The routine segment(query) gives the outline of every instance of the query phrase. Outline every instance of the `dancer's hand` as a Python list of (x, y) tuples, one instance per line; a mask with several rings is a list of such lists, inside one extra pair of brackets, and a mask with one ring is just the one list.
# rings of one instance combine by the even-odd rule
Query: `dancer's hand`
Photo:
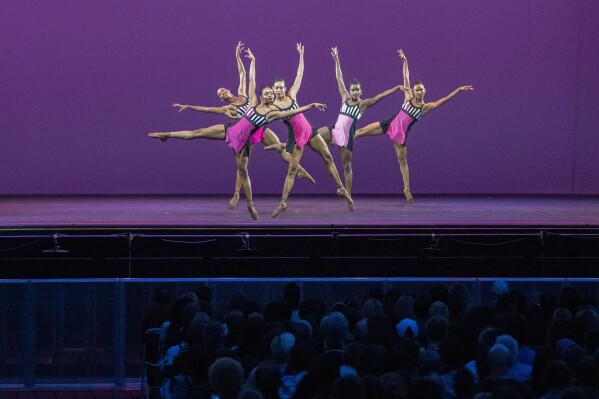
[(245, 49), (246, 54), (246, 58), (250, 59), (251, 61), (254, 60), (255, 60), (255, 58), (253, 54), (249, 48), (247, 49)]
[(244, 48), (244, 44), (240, 41), (239, 41), (236, 47), (236, 55), (238, 58), (241, 54)]
[(178, 103), (175, 103), (171, 106), (174, 108), (179, 108), (178, 112), (179, 111), (180, 112), (184, 110), (189, 108), (189, 105), (182, 105)]
[(301, 43), (297, 43), (296, 46), (296, 48), (299, 54), (302, 55), (304, 54), (304, 47)]
[(337, 61), (339, 60), (338, 55), (338, 51), (337, 47), (333, 47), (331, 51), (331, 54), (335, 61)]
[(460, 87), (459, 86), (458, 90), (463, 91), (470, 91), (474, 90), (474, 89), (472, 85), (468, 85)]
[(316, 108), (320, 110), (320, 111), (324, 111), (326, 108), (327, 107), (326, 104), (318, 103), (312, 103), (311, 105)]
[(407, 60), (407, 59), (402, 49), (399, 49), (398, 51), (397, 49), (398, 55), (403, 62), (406, 62)]

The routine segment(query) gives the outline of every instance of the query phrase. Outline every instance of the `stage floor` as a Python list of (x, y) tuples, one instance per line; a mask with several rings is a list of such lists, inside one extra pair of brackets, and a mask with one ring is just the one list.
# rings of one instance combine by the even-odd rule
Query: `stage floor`
[(356, 211), (350, 213), (343, 199), (333, 196), (294, 196), (289, 199), (287, 211), (273, 219), (270, 215), (279, 202), (279, 196), (258, 196), (253, 200), (261, 218), (254, 222), (248, 214), (243, 197), (234, 210), (228, 210), (229, 195), (209, 196), (170, 195), (166, 196), (5, 196), (0, 198), (0, 229), (42, 228), (47, 227), (79, 228), (90, 227), (203, 227), (229, 227), (244, 226), (273, 228), (295, 226), (317, 227), (346, 226), (378, 226), (413, 227), (438, 226), (551, 227), (567, 226), (572, 227), (588, 227), (599, 226), (599, 197), (589, 196), (440, 196), (415, 196), (414, 205), (407, 204), (403, 196), (355, 196)]

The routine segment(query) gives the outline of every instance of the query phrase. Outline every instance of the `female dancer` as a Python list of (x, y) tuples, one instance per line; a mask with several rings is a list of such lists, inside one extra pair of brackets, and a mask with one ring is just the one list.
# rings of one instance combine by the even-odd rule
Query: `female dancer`
[[(424, 103), (424, 96), (426, 92), (423, 83), (418, 80), (412, 89), (413, 93), (407, 89), (405, 92), (405, 100), (399, 112), (395, 115), (383, 121), (373, 123), (362, 128), (356, 131), (355, 139), (369, 135), (379, 135), (385, 133), (389, 135), (393, 142), (403, 179), (405, 196), (408, 203), (413, 204), (413, 197), (410, 191), (409, 176), (409, 171), (407, 161), (407, 155), (406, 142), (408, 134), (413, 124), (431, 111), (436, 109), (443, 105), (458, 94), (461, 91), (468, 91), (473, 90), (473, 86), (469, 85), (459, 87), (447, 96), (431, 103)], [(410, 88), (408, 62), (401, 48), (397, 53), (403, 62), (403, 69), (404, 87)]]
[(401, 85), (396, 86), (373, 97), (364, 100), (360, 99), (362, 94), (360, 82), (355, 79), (350, 82), (350, 92), (347, 91), (342, 75), (337, 47), (333, 47), (331, 54), (335, 61), (336, 71), (336, 78), (340, 95), (342, 99), (342, 104), (339, 116), (335, 124), (331, 126), (326, 126), (318, 129), (318, 132), (323, 138), (327, 144), (333, 143), (339, 147), (341, 153), (345, 182), (345, 188), (351, 195), (353, 176), (351, 163), (355, 131), (357, 122), (368, 108), (376, 104), (377, 102), (395, 92), (399, 89), (408, 90)]
[(251, 184), (248, 172), (249, 143), (252, 135), (261, 127), (275, 120), (290, 117), (315, 107), (321, 110), (326, 108), (325, 104), (313, 103), (306, 106), (287, 111), (281, 111), (273, 106), (274, 94), (270, 86), (261, 88), (260, 97), (261, 101), (258, 105), (255, 89), (255, 57), (248, 48), (246, 53), (251, 62), (250, 67), (250, 81), (249, 86), (250, 100), (250, 107), (244, 115), (237, 121), (226, 125), (221, 124), (191, 131), (185, 131), (149, 133), (149, 137), (158, 138), (165, 140), (169, 138), (185, 139), (186, 140), (200, 138), (215, 140), (225, 140), (228, 146), (233, 149), (235, 161), (247, 202), (247, 207), (252, 219), (257, 220), (259, 216), (253, 205)]
[[(236, 57), (239, 75), (239, 84), (237, 96), (234, 96), (229, 89), (221, 88), (217, 89), (217, 96), (223, 101), (229, 104), (221, 107), (204, 107), (200, 106), (184, 105), (175, 102), (172, 107), (179, 108), (179, 112), (188, 109), (200, 112), (217, 113), (224, 114), (233, 119), (240, 119), (249, 107), (249, 100), (246, 90), (246, 71), (241, 58), (244, 44), (240, 40), (236, 47)], [(260, 141), (266, 146), (270, 146), (280, 144), (280, 141), (276, 134), (268, 127), (261, 127), (253, 135), (250, 141), (250, 146)], [(237, 173), (234, 193), (229, 202), (229, 210), (234, 209), (240, 197), (241, 179), (239, 173)], [(313, 183), (316, 183), (312, 177), (303, 167), (299, 166), (298, 173), (298, 178), (305, 178)], [(285, 152), (280, 152), (281, 158), (287, 163), (289, 163), (289, 154)], [(250, 147), (250, 154), (252, 149), (254, 147)]]
[[(298, 114), (292, 118), (287, 118), (283, 120), (288, 127), (288, 139), (286, 150), (291, 156), (289, 167), (284, 186), (281, 202), (273, 212), (272, 217), (276, 217), (287, 208), (286, 202), (293, 186), (299, 163), (306, 145), (320, 155), (324, 161), (330, 174), (337, 185), (337, 194), (344, 197), (350, 210), (354, 211), (354, 202), (342, 183), (332, 157), (323, 139), (302, 114)], [(304, 46), (300, 43), (296, 47), (300, 57), (297, 73), (293, 86), (289, 90), (289, 95), (286, 94), (285, 80), (281, 78), (276, 78), (273, 87), (276, 98), (274, 104), (282, 111), (297, 110), (299, 106), (296, 100), (303, 76), (304, 64), (303, 56), (304, 52)]]

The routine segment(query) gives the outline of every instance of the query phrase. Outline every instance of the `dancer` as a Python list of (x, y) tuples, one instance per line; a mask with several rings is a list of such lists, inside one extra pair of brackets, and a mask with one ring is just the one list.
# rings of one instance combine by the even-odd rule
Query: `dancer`
[[(172, 107), (179, 108), (179, 112), (188, 109), (200, 112), (217, 113), (224, 114), (233, 119), (240, 119), (249, 107), (249, 100), (246, 90), (246, 71), (241, 56), (244, 44), (240, 40), (236, 47), (236, 57), (239, 75), (239, 85), (237, 95), (235, 97), (229, 89), (222, 87), (217, 90), (217, 96), (223, 101), (229, 104), (221, 107), (207, 107), (188, 105), (183, 105), (176, 102)], [(281, 143), (278, 137), (269, 127), (261, 127), (254, 134), (250, 141), (250, 146), (260, 141), (266, 146), (271, 146)], [(241, 179), (239, 173), (236, 173), (235, 191), (229, 202), (229, 210), (234, 209), (240, 197)], [(313, 183), (316, 183), (313, 178), (303, 167), (299, 166), (298, 173), (298, 178), (305, 178)], [(289, 163), (289, 154), (285, 152), (280, 152), (281, 158), (287, 163)], [(253, 147), (249, 147), (251, 152)]]
[(215, 125), (205, 128), (187, 131), (149, 133), (149, 137), (165, 140), (171, 138), (188, 140), (201, 138), (215, 140), (225, 140), (228, 146), (233, 149), (235, 161), (247, 202), (247, 207), (252, 219), (257, 220), (259, 216), (253, 205), (251, 183), (248, 171), (249, 144), (252, 136), (259, 128), (275, 120), (290, 117), (315, 107), (321, 110), (325, 109), (326, 105), (318, 103), (313, 103), (306, 106), (282, 112), (273, 106), (274, 96), (273, 90), (267, 86), (262, 87), (260, 91), (260, 101), (259, 105), (255, 91), (255, 58), (250, 49), (246, 49), (246, 57), (250, 59), (249, 94), (249, 107), (245, 114), (237, 121), (233, 123)]
[[(410, 130), (414, 123), (419, 120), (431, 111), (440, 107), (454, 97), (461, 91), (469, 91), (473, 90), (473, 86), (469, 85), (459, 87), (447, 96), (436, 101), (429, 103), (424, 103), (424, 97), (426, 90), (421, 81), (417, 81), (411, 91), (405, 91), (405, 100), (399, 112), (395, 115), (383, 121), (372, 123), (356, 131), (355, 139), (370, 135), (378, 135), (387, 133), (393, 141), (394, 146), (402, 175), (404, 186), (404, 192), (406, 199), (409, 204), (413, 204), (413, 197), (410, 191), (409, 172), (407, 161), (407, 156), (406, 141)], [(404, 86), (409, 89), (410, 85), (408, 62), (401, 48), (398, 53), (403, 63), (403, 70)]]
[[(291, 156), (289, 167), (284, 186), (281, 202), (273, 212), (272, 217), (276, 217), (288, 208), (286, 203), (293, 185), (305, 144), (321, 156), (337, 186), (337, 194), (345, 198), (350, 211), (354, 211), (354, 202), (342, 183), (332, 157), (323, 139), (301, 113), (291, 118), (287, 118), (283, 120), (288, 127), (288, 139), (286, 150)], [(298, 109), (299, 105), (295, 99), (300, 88), (304, 69), (304, 46), (299, 42), (296, 46), (299, 56), (299, 64), (295, 80), (287, 96), (284, 78), (276, 78), (273, 87), (276, 98), (274, 104), (282, 111), (287, 111)]]
[(374, 105), (379, 101), (400, 89), (407, 90), (404, 86), (398, 85), (375, 96), (364, 100), (361, 99), (362, 92), (360, 83), (356, 78), (350, 82), (350, 89), (348, 93), (343, 79), (337, 47), (333, 47), (331, 53), (332, 56), (335, 61), (336, 78), (340, 95), (342, 99), (342, 104), (338, 118), (335, 124), (331, 126), (326, 126), (318, 129), (318, 132), (323, 138), (327, 144), (334, 144), (339, 146), (341, 155), (346, 189), (351, 195), (353, 179), (352, 165), (351, 165), (355, 131), (357, 122), (368, 108)]

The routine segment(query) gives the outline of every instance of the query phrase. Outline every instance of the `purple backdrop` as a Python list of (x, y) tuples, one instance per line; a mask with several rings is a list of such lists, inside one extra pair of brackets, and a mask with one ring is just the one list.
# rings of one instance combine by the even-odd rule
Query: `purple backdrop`
[[(0, 147), (0, 194), (231, 193), (234, 181), (234, 159), (224, 142), (203, 140), (162, 142), (146, 138), (147, 132), (196, 128), (227, 121), (223, 116), (174, 111), (172, 102), (219, 106), (215, 92), (220, 85), (236, 89), (238, 80), (234, 54), (235, 43), (240, 39), (253, 50), (257, 60), (258, 85), (272, 83), (273, 76), (284, 75), (290, 87), (297, 68), (296, 42), (305, 43), (305, 73), (299, 96), (300, 105), (315, 101), (328, 103), (327, 112), (310, 111), (305, 115), (317, 127), (334, 123), (340, 105), (330, 48), (338, 45), (345, 79), (360, 78), (365, 98), (402, 82), (397, 48), (403, 48), (410, 62), (411, 80), (421, 79), (427, 87), (427, 102), (443, 97), (460, 85), (473, 84), (476, 91), (463, 93), (415, 125), (409, 140), (409, 161), (413, 193), (508, 193), (599, 194), (599, 170), (597, 166), (599, 114), (594, 106), (599, 84), (596, 68), (599, 63), (598, 1), (594, 0), (521, 1), (320, 1), (286, 2), (267, 0), (241, 3), (209, 0), (179, 2), (102, 0), (12, 1), (3, 1), (0, 22), (0, 103), (3, 143)], [(390, 138), (383, 135), (358, 141), (354, 153), (354, 193), (400, 193), (403, 187)], [(287, 168), (275, 153), (267, 153), (257, 144), (249, 167), (255, 193), (280, 193)], [(333, 193), (334, 186), (317, 154), (307, 150), (301, 163), (317, 178), (316, 186), (297, 180), (293, 193)], [(387, 117), (399, 108), (403, 96), (396, 94), (367, 111), (360, 126)], [(286, 130), (280, 121), (271, 126), (285, 142)], [(329, 147), (339, 166), (339, 149)]]

